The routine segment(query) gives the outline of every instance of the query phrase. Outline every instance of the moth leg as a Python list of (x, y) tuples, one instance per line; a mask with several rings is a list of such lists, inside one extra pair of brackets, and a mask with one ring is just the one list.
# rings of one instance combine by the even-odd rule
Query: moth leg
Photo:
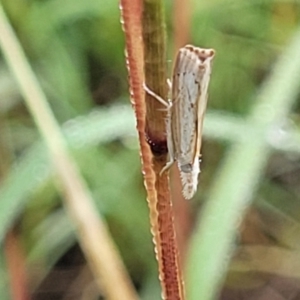
[(169, 156), (169, 160), (166, 164), (162, 169), (160, 172), (160, 176), (166, 171), (170, 169), (170, 168), (176, 160), (174, 154), (174, 148), (171, 135), (171, 125), (169, 120), (167, 123), (167, 143)]
[(164, 167), (162, 169), (159, 174), (161, 176), (165, 171), (169, 170), (171, 166), (172, 166), (175, 161), (173, 158), (170, 158), (170, 162), (169, 160)]
[[(166, 171), (170, 168), (175, 161), (173, 157), (173, 148), (171, 144), (170, 136), (170, 121), (167, 122), (167, 127), (169, 128), (167, 131), (167, 141), (170, 159), (160, 172), (160, 176)], [(145, 90), (148, 94), (152, 96), (157, 100), (163, 105), (166, 107), (169, 113), (172, 105), (172, 103), (166, 101), (161, 97), (155, 93), (144, 84), (143, 85), (143, 86)]]
[(168, 109), (171, 107), (170, 103), (165, 100), (150, 89), (147, 87), (145, 83), (144, 82), (143, 87), (146, 92), (157, 100)]
[(170, 79), (168, 77), (167, 82), (169, 89), (170, 91), (172, 88), (172, 83)]

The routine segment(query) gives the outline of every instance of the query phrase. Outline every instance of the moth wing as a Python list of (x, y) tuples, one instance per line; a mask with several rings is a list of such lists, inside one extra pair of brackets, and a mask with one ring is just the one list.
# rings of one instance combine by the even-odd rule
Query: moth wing
[(193, 55), (189, 49), (181, 48), (176, 59), (173, 75), (172, 90), (172, 102), (171, 121), (172, 127), (171, 131), (174, 144), (174, 150), (179, 166), (191, 165), (193, 161), (193, 155), (196, 139), (197, 103), (199, 91), (195, 85), (195, 80), (197, 75)]
[[(180, 157), (179, 162), (179, 167), (186, 163), (191, 166), (191, 170), (188, 172), (180, 172), (183, 189), (183, 196), (187, 199), (191, 199), (197, 190), (198, 180), (198, 175), (200, 171), (200, 166), (199, 162), (202, 139), (203, 124), (204, 116), (207, 104), (207, 92), (211, 70), (211, 61), (214, 55), (214, 51), (211, 49), (203, 49), (190, 46), (186, 46), (182, 52), (182, 64), (181, 68), (183, 72), (182, 77), (178, 86), (180, 87), (179, 91), (183, 96), (183, 100), (187, 101), (181, 109), (184, 113), (184, 126), (181, 127), (181, 131), (182, 153), (184, 156)], [(190, 129), (190, 134), (187, 133)]]
[(195, 145), (194, 158), (194, 162), (199, 160), (202, 143), (203, 126), (205, 111), (206, 111), (208, 95), (208, 87), (210, 78), (211, 70), (211, 61), (214, 55), (214, 51), (210, 49), (202, 49), (198, 48), (197, 54), (199, 59), (198, 62), (202, 62), (198, 66), (199, 93), (199, 97), (197, 103), (197, 130), (196, 128), (197, 134), (197, 139)]

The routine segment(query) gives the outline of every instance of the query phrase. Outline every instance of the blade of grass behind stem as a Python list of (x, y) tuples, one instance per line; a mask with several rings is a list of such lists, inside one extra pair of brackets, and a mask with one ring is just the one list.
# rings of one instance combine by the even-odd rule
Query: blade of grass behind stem
[[(184, 299), (184, 288), (174, 223), (174, 212), (169, 187), (168, 171), (160, 177), (160, 172), (167, 161), (165, 125), (166, 111), (160, 110), (161, 105), (158, 101), (148, 94), (146, 94), (146, 123), (145, 132), (149, 142), (153, 155), (152, 163), (156, 176), (156, 181), (155, 185), (157, 193), (157, 201), (156, 205), (157, 217), (156, 223), (153, 227), (157, 230), (154, 234), (157, 241), (159, 272), (159, 276), (166, 299)], [(143, 15), (142, 19), (144, 48), (144, 63), (145, 81), (149, 88), (164, 99), (167, 99), (167, 79), (166, 72), (167, 68), (166, 51), (166, 37), (163, 2), (159, 0), (143, 0)], [(150, 209), (152, 204), (150, 203)]]

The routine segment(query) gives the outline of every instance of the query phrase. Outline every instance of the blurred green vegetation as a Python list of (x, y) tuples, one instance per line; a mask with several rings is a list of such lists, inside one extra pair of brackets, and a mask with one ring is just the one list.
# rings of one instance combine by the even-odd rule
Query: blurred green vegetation
[[(139, 152), (135, 128), (134, 115), (129, 103), (127, 76), (124, 54), (124, 38), (121, 28), (118, 1), (2, 0), (2, 4), (38, 77), (56, 117), (60, 124), (100, 212), (106, 219), (128, 269), (143, 299), (159, 299), (160, 292), (149, 226), (149, 218), (140, 166)], [(231, 143), (243, 136), (255, 139), (255, 134), (249, 132), (248, 117), (264, 85), (266, 78), (272, 75), (272, 69), (279, 56), (283, 53), (299, 26), (300, 2), (264, 0), (248, 1), (192, 1), (192, 44), (216, 49), (217, 54), (214, 62), (205, 130), (202, 171), (198, 194), (190, 204), (195, 209), (192, 217), (197, 217), (199, 206), (214, 192), (223, 163), (223, 159), (231, 149)], [(43, 291), (42, 280), (55, 271), (58, 262), (70, 259), (71, 263), (66, 267), (73, 270), (71, 250), (76, 246), (76, 235), (62, 205), (54, 184), (55, 180), (47, 154), (33, 121), (25, 106), (16, 84), (3, 58), (1, 58), (0, 79), (0, 163), (1, 178), (0, 195), (0, 240), (4, 243), (6, 233), (14, 226), (23, 249), (27, 265), (28, 277), (35, 299), (41, 299)], [(246, 187), (250, 199), (256, 201), (252, 208), (260, 217), (256, 224), (259, 232), (268, 238), (261, 240), (257, 232), (251, 244), (265, 244), (295, 250), (299, 258), (300, 217), (299, 168), (299, 92), (292, 96), (293, 111), (279, 120), (278, 128), (271, 133), (267, 153), (255, 153), (258, 157), (262, 154), (263, 163), (262, 176), (253, 186)], [(6, 257), (1, 253), (0, 299), (9, 299)], [(257, 275), (256, 282), (243, 273), (243, 281), (228, 280), (228, 285), (245, 289), (249, 286), (261, 287), (266, 282)], [(172, 2), (167, 0), (166, 7), (170, 52), (172, 52)], [(243, 160), (238, 162), (237, 171), (245, 177)], [(264, 107), (260, 113), (267, 118), (272, 107)], [(299, 271), (283, 276), (300, 278)], [(259, 128), (254, 128), (254, 133), (259, 132)]]

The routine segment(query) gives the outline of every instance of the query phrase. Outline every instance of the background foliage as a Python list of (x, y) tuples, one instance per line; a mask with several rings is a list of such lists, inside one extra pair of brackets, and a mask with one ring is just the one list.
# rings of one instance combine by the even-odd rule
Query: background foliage
[[(48, 98), (53, 111), (63, 130), (82, 173), (88, 184), (100, 213), (104, 216), (142, 299), (158, 299), (160, 294), (149, 228), (149, 220), (142, 178), (132, 110), (129, 105), (127, 78), (124, 56), (124, 44), (119, 17), (118, 1), (112, 1), (2, 0), (3, 5)], [(11, 232), (26, 265), (26, 275), (33, 299), (46, 299), (45, 295), (54, 299), (81, 299), (83, 293), (89, 299), (97, 299), (93, 281), (76, 242), (76, 236), (62, 205), (54, 184), (55, 180), (47, 154), (32, 119), (27, 110), (14, 80), (1, 57), (0, 86), (0, 158), (1, 185), (0, 190), (0, 241), (5, 246), (5, 236)], [(244, 122), (252, 110), (267, 78), (272, 75), (273, 66), (296, 32), (299, 21), (299, 1), (248, 0), (231, 1), (192, 1), (191, 44), (217, 49), (217, 53), (213, 68), (206, 126), (201, 179), (198, 194), (190, 203), (193, 209), (192, 220), (200, 218), (201, 204), (210, 197), (214, 187), (218, 186), (219, 174), (232, 141), (240, 134), (255, 139)], [(271, 137), (267, 153), (255, 153), (267, 158), (262, 178), (248, 189), (248, 198), (254, 200), (234, 244), (257, 246), (247, 257), (252, 264), (239, 260), (233, 262), (221, 297), (225, 298), (238, 290), (242, 300), (261, 292), (261, 299), (275, 299), (265, 290), (266, 286), (277, 294), (289, 285), (289, 293), (281, 299), (297, 299), (298, 287), (294, 282), (300, 278), (298, 241), (300, 236), (299, 151), (299, 94), (294, 93), (292, 112), (283, 118)], [(9, 299), (8, 271), (9, 248), (3, 246), (1, 256), (1, 299)], [(169, 59), (172, 60), (172, 1), (167, 1), (166, 7), (169, 41)], [(267, 118), (272, 108), (266, 106), (259, 109)], [(243, 175), (247, 161), (240, 161), (238, 171)], [(262, 264), (267, 256), (270, 260), (267, 265)], [(274, 286), (274, 280), (280, 283), (279, 288)], [(291, 136), (288, 144), (283, 137)], [(261, 254), (261, 245), (266, 246)]]

